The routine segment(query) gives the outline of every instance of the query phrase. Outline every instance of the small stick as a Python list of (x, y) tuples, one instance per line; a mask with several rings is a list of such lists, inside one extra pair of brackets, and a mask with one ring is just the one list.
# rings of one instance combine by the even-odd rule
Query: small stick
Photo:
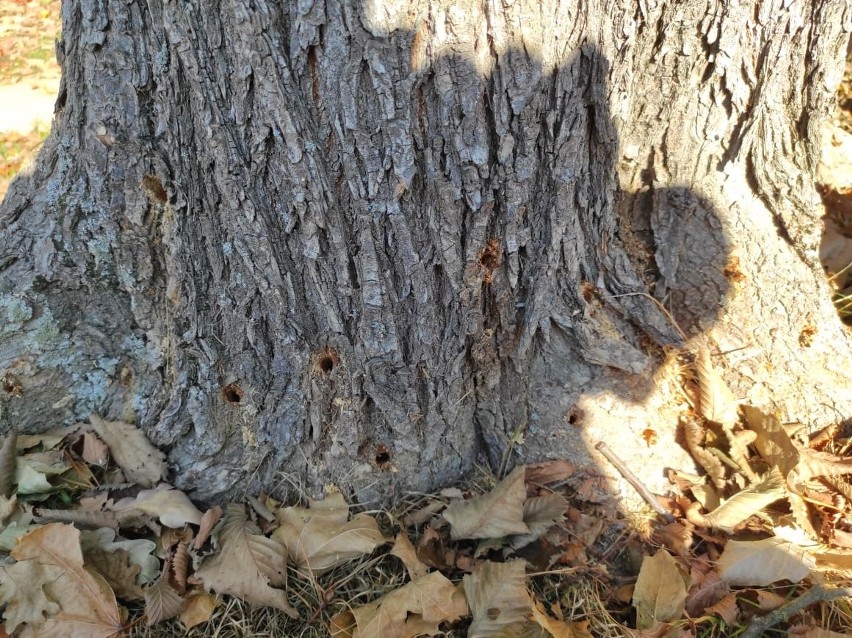
[(675, 522), (675, 518), (662, 505), (656, 497), (643, 485), (632, 471), (626, 466), (622, 460), (615, 455), (602, 440), (595, 445), (595, 449), (599, 451), (620, 473), (633, 487), (642, 497), (667, 523), (671, 523)]
[(782, 622), (788, 621), (790, 617), (816, 602), (825, 602), (841, 597), (852, 597), (852, 588), (848, 587), (827, 588), (821, 585), (816, 585), (807, 592), (801, 596), (785, 604), (764, 616), (753, 618), (745, 632), (739, 638), (759, 638), (768, 629)]

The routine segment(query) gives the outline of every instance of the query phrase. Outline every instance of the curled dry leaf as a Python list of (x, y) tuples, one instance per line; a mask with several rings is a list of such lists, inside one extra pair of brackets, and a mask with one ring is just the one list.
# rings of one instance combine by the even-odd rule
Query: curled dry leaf
[(180, 592), (183, 593), (187, 587), (187, 579), (190, 559), (189, 552), (189, 544), (184, 541), (179, 541), (176, 546), (171, 563), (172, 574)]
[(180, 620), (182, 624), (187, 631), (200, 624), (209, 621), (216, 607), (216, 597), (202, 590), (195, 590), (187, 596), (185, 609), (180, 616)]
[(799, 453), (795, 446), (779, 421), (773, 416), (765, 414), (760, 410), (751, 406), (742, 406), (746, 424), (756, 435), (754, 446), (762, 458), (771, 466), (776, 466), (785, 479), (798, 463)]
[(473, 620), (468, 631), (468, 638), (486, 638), (515, 623), (525, 623), (532, 609), (532, 600), (525, 586), (525, 563), (521, 561), (511, 561), (504, 563), (485, 561), (476, 567), (472, 574), (463, 576), (463, 584)]
[(554, 460), (526, 465), (525, 481), (530, 484), (545, 485), (566, 480), (572, 476), (576, 471), (576, 466), (565, 460)]
[(218, 554), (204, 561), (195, 574), (203, 582), (206, 589), (235, 596), (255, 605), (270, 606), (282, 610), (293, 618), (298, 618), (298, 612), (289, 604), (285, 592), (273, 587), (286, 585), (286, 568), (285, 551), (282, 545), (274, 540), (260, 535), (257, 526), (248, 520), (243, 505), (227, 504), (218, 539), (220, 550)]
[(713, 367), (709, 353), (706, 348), (701, 348), (696, 355), (696, 369), (700, 392), (699, 408), (702, 415), (708, 420), (719, 424), (728, 429), (732, 429), (738, 420), (738, 407), (733, 395), (717, 370)]
[(85, 564), (103, 577), (119, 598), (126, 600), (142, 600), (143, 592), (137, 581), (141, 569), (140, 565), (132, 563), (130, 554), (125, 549), (119, 548), (111, 552), (98, 547), (96, 547), (84, 552)]
[(520, 466), (498, 483), (490, 493), (474, 497), (465, 502), (452, 504), (444, 511), (443, 516), (451, 525), (451, 536), (454, 540), (467, 539), (498, 538), (514, 534), (529, 534), (530, 530), (524, 521), (524, 503), (526, 499), (525, 476), (525, 466)]
[(141, 491), (135, 498), (125, 498), (112, 505), (112, 509), (116, 511), (138, 510), (158, 518), (162, 524), (168, 527), (177, 529), (182, 527), (187, 523), (198, 525), (201, 523), (202, 514), (182, 491), (176, 490), (166, 484), (161, 484), (154, 489)]
[(124, 472), (127, 479), (145, 487), (151, 487), (166, 476), (167, 470), (163, 453), (153, 446), (141, 430), (132, 424), (121, 421), (108, 422), (93, 414), (90, 418), (91, 426), (109, 448), (115, 462)]
[(637, 628), (641, 630), (648, 629), (660, 623), (675, 622), (683, 614), (689, 582), (688, 576), (682, 572), (676, 560), (665, 549), (652, 556), (644, 558), (634, 590), (633, 603), (637, 613)]
[(330, 634), (337, 638), (409, 637), (436, 634), (441, 622), (452, 622), (468, 614), (468, 608), (464, 594), (439, 572), (432, 572), (391, 592), (373, 603), (338, 614), (331, 620)]
[(706, 449), (704, 445), (704, 431), (702, 427), (695, 418), (687, 416), (681, 419), (686, 442), (691, 455), (701, 466), (707, 473), (717, 488), (723, 487), (725, 483), (725, 469), (720, 460), (713, 454)]
[(83, 440), (83, 447), (81, 455), (84, 460), (90, 464), (102, 467), (107, 465), (109, 458), (109, 448), (105, 443), (92, 432), (87, 431), (82, 434)]
[(416, 549), (404, 531), (400, 531), (395, 539), (393, 548), (390, 553), (400, 559), (405, 566), (411, 580), (415, 580), (428, 573), (429, 567), (417, 557)]
[(0, 447), (0, 496), (7, 498), (11, 498), (14, 493), (14, 489), (16, 470), (16, 448), (18, 436), (16, 430), (11, 430), (8, 435), (4, 437), (2, 447)]
[(706, 515), (707, 522), (714, 527), (724, 530), (730, 531), (739, 524), (769, 505), (785, 497), (787, 493), (784, 479), (777, 468), (773, 468), (761, 482), (735, 494), (714, 511)]
[(543, 496), (530, 498), (525, 501), (523, 507), (523, 522), (530, 530), (529, 534), (514, 536), (511, 541), (512, 548), (518, 549), (536, 540), (546, 533), (552, 526), (563, 521), (565, 517), (565, 512), (569, 509), (570, 505), (562, 495), (557, 493), (550, 493)]
[(171, 585), (168, 579), (169, 566), (167, 561), (163, 571), (163, 576), (144, 590), (146, 623), (149, 627), (162, 621), (179, 615), (184, 610), (185, 601)]
[(717, 563), (717, 570), (721, 578), (732, 586), (764, 586), (780, 580), (788, 580), (795, 583), (808, 576), (815, 567), (815, 561), (805, 550), (791, 543), (773, 537), (757, 541), (728, 541)]
[(321, 501), (310, 501), (310, 508), (290, 507), (279, 509), (276, 516), (280, 524), (271, 537), (283, 545), (292, 561), (301, 568), (309, 569), (314, 573), (321, 573), (372, 551), (385, 542), (375, 519), (366, 514), (358, 514), (349, 521), (349, 507), (340, 493), (330, 495)]
[(198, 533), (194, 541), (194, 547), (197, 551), (203, 546), (216, 524), (220, 519), (223, 513), (221, 507), (216, 506), (207, 510), (202, 516)]

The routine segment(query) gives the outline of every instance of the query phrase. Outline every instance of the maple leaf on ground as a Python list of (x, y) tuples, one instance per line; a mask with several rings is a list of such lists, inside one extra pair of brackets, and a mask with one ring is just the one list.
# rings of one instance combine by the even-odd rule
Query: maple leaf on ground
[(464, 590), (474, 619), (468, 631), (468, 638), (489, 638), (497, 632), (506, 627), (518, 623), (525, 623), (532, 609), (532, 600), (526, 588), (525, 562), (521, 561), (511, 561), (504, 563), (485, 561), (476, 567), (472, 574), (463, 576)]
[(470, 499), (464, 502), (451, 504), (443, 513), (443, 517), (451, 524), (451, 536), (453, 540), (464, 539), (498, 538), (515, 534), (530, 534), (530, 529), (524, 521), (524, 503), (526, 499), (525, 474), (525, 466), (519, 466), (495, 486), (491, 492)]
[(660, 623), (672, 622), (678, 620), (684, 611), (689, 579), (681, 570), (676, 560), (666, 550), (660, 550), (653, 556), (646, 556), (643, 560), (634, 590), (633, 603), (637, 613), (637, 628), (641, 630), (649, 629)]
[(409, 638), (422, 635), (434, 635), (442, 622), (453, 622), (469, 613), (464, 594), (439, 572), (432, 572), (415, 580), (371, 603), (336, 615), (331, 621), (330, 634), (337, 638)]
[(284, 546), (291, 560), (299, 567), (309, 569), (316, 574), (326, 571), (360, 556), (370, 553), (377, 547), (386, 542), (375, 519), (366, 514), (358, 514), (349, 521), (349, 507), (340, 493), (329, 496), (321, 501), (310, 501), (310, 508), (288, 507), (280, 509), (275, 513), (280, 525), (272, 534), (272, 538)]
[(5, 605), (5, 626), (8, 632), (13, 633), (20, 624), (28, 624), (34, 627), (43, 623), (46, 616), (51, 616), (60, 611), (59, 604), (47, 598), (44, 589), (44, 584), (58, 577), (61, 573), (61, 569), (54, 566), (41, 565), (33, 561), (24, 561), (0, 568), (0, 604)]
[(195, 575), (204, 583), (205, 589), (235, 596), (255, 605), (270, 606), (282, 610), (293, 618), (298, 618), (299, 614), (289, 603), (285, 592), (272, 587), (286, 585), (286, 566), (285, 549), (279, 542), (261, 535), (256, 525), (248, 520), (243, 505), (227, 504), (218, 539), (220, 548), (219, 553), (203, 562)]
[(59, 605), (60, 610), (49, 617), (39, 626), (32, 628), (40, 638), (105, 638), (119, 635), (123, 627), (120, 610), (116, 602), (114, 593), (102, 577), (85, 569), (79, 539), (81, 534), (73, 526), (56, 523), (52, 523), (36, 529), (20, 539), (10, 554), (19, 562), (30, 562), (55, 568), (56, 577), (42, 582), (47, 597)]

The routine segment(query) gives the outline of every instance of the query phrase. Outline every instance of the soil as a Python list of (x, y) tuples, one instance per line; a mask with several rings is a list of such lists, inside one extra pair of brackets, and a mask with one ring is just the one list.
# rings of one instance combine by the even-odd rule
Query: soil
[(55, 57), (55, 43), (61, 33), (60, 4), (59, 0), (0, 0), (0, 200), (4, 196), (14, 175), (33, 159), (50, 129), (60, 76), (60, 70)]

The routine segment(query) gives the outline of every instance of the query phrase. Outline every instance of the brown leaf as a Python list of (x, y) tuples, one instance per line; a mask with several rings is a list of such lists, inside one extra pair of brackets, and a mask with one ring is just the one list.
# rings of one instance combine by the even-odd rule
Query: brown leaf
[(785, 497), (787, 493), (784, 479), (777, 468), (773, 467), (761, 482), (735, 494), (716, 509), (705, 517), (708, 522), (715, 527), (724, 530), (731, 530), (739, 524), (771, 504)]
[(380, 637), (409, 638), (425, 634), (431, 635), (437, 632), (440, 623), (454, 621), (470, 613), (463, 594), (444, 576), (438, 572), (432, 572), (391, 592), (373, 603), (338, 614), (331, 620), (331, 636), (350, 636), (354, 638), (376, 638)]
[(476, 567), (472, 574), (463, 576), (464, 589), (473, 619), (468, 632), (468, 638), (483, 638), (490, 637), (503, 628), (518, 623), (524, 623), (532, 608), (532, 600), (525, 586), (525, 565), (523, 561), (511, 561), (504, 563), (485, 561)]
[(120, 548), (113, 551), (107, 551), (101, 548), (92, 548), (84, 552), (84, 559), (87, 566), (103, 576), (118, 597), (127, 600), (140, 600), (144, 597), (142, 589), (137, 582), (137, 578), (141, 570), (140, 566), (131, 562), (129, 551)]
[(489, 493), (474, 497), (463, 503), (453, 503), (444, 511), (443, 516), (451, 525), (451, 536), (454, 540), (465, 539), (497, 538), (514, 534), (530, 534), (530, 529), (524, 522), (524, 503), (526, 499), (525, 474), (525, 466), (519, 466), (499, 483)]
[(637, 627), (641, 630), (648, 629), (660, 622), (673, 622), (680, 618), (684, 610), (688, 584), (688, 579), (681, 570), (676, 560), (666, 550), (659, 550), (656, 555), (644, 558), (634, 590), (633, 604), (637, 612)]
[(549, 616), (540, 602), (536, 601), (532, 608), (532, 619), (540, 626), (548, 632), (548, 634), (554, 638), (594, 638), (588, 629), (589, 621), (579, 622), (569, 622), (555, 619)]
[(150, 443), (144, 433), (134, 425), (121, 421), (108, 422), (93, 413), (90, 418), (91, 426), (109, 448), (116, 464), (123, 469), (128, 480), (139, 484), (145, 487), (151, 487), (165, 477), (167, 470), (165, 456)]
[(564, 520), (566, 510), (571, 506), (561, 494), (551, 493), (543, 496), (528, 498), (523, 504), (523, 521), (529, 529), (531, 533), (512, 537), (511, 546), (516, 549), (524, 546), (538, 539), (551, 527)]
[(791, 543), (773, 537), (755, 541), (729, 541), (717, 563), (717, 569), (721, 578), (733, 586), (764, 586), (780, 580), (788, 580), (795, 583), (808, 576), (814, 566), (814, 561), (806, 551)]
[(687, 416), (681, 419), (685, 438), (689, 451), (692, 456), (706, 472), (716, 486), (721, 488), (725, 483), (725, 470), (720, 460), (713, 454), (708, 451), (704, 446), (704, 431), (702, 427), (695, 418)]
[(12, 634), (19, 625), (26, 624), (36, 628), (44, 622), (46, 616), (52, 616), (60, 611), (60, 606), (46, 595), (44, 585), (61, 576), (62, 571), (59, 567), (42, 565), (34, 561), (24, 561), (0, 568), (0, 605), (4, 605), (5, 628)]
[(799, 462), (788, 477), (788, 483), (791, 487), (804, 482), (815, 476), (835, 476), (852, 474), (852, 457), (844, 456), (839, 456), (802, 447), (797, 448), (800, 455)]
[(525, 472), (525, 482), (532, 484), (545, 485), (566, 480), (576, 472), (576, 466), (565, 460), (553, 460), (527, 465)]
[(7, 498), (11, 498), (14, 493), (14, 487), (16, 471), (16, 461), (17, 455), (16, 450), (18, 435), (16, 430), (12, 429), (6, 437), (4, 437), (2, 447), (0, 447), (0, 496)]
[(164, 526), (177, 529), (182, 527), (187, 523), (199, 525), (201, 521), (202, 515), (184, 492), (177, 490), (166, 484), (160, 484), (154, 489), (141, 491), (133, 498), (124, 498), (112, 505), (111, 509), (117, 512), (132, 510), (136, 510), (144, 512), (159, 519)]
[(122, 631), (121, 615), (112, 590), (102, 577), (85, 569), (79, 540), (80, 534), (73, 526), (56, 523), (52, 523), (36, 529), (20, 539), (11, 553), (18, 562), (30, 561), (43, 566), (56, 567), (56, 577), (43, 583), (44, 590), (48, 598), (59, 604), (60, 611), (47, 619), (38, 629), (38, 635), (45, 638), (92, 637), (105, 638), (115, 636)]
[(754, 445), (761, 457), (771, 466), (777, 466), (785, 480), (798, 463), (799, 453), (792, 441), (777, 418), (751, 406), (743, 406), (743, 412), (747, 426), (757, 434)]
[(216, 506), (207, 510), (202, 516), (198, 533), (194, 542), (194, 547), (197, 551), (204, 545), (210, 533), (222, 516), (222, 510), (220, 506)]
[(200, 624), (209, 621), (217, 604), (216, 597), (202, 590), (195, 590), (186, 598), (186, 605), (184, 610), (179, 617), (182, 624), (187, 631)]
[(659, 543), (664, 545), (675, 553), (681, 556), (688, 556), (693, 540), (693, 536), (694, 526), (689, 523), (682, 523), (676, 521), (654, 531), (654, 539)]
[(310, 508), (288, 507), (277, 510), (276, 516), (280, 524), (271, 537), (282, 545), (293, 562), (298, 566), (318, 574), (371, 552), (385, 541), (374, 518), (366, 514), (358, 514), (349, 521), (349, 507), (340, 493), (329, 496), (322, 501), (310, 501)]
[(228, 504), (219, 534), (220, 553), (203, 562), (195, 574), (203, 582), (206, 589), (235, 596), (255, 605), (270, 606), (280, 609), (294, 618), (298, 618), (298, 612), (289, 604), (285, 592), (270, 586), (281, 586), (286, 584), (286, 564), (284, 548), (276, 541), (258, 534), (258, 527), (247, 520), (244, 506), (236, 504)]
[(81, 455), (84, 460), (90, 464), (102, 467), (107, 465), (109, 458), (109, 448), (105, 443), (92, 432), (88, 431), (82, 433), (83, 441), (83, 447)]
[(700, 392), (699, 408), (702, 415), (708, 420), (719, 424), (728, 429), (732, 429), (738, 420), (737, 403), (727, 385), (713, 366), (707, 348), (701, 348), (696, 355), (696, 369)]
[[(161, 578), (144, 590), (146, 623), (149, 627), (162, 621), (176, 616), (182, 613), (185, 606), (185, 602), (178, 593), (170, 584), (167, 578)], [(164, 568), (164, 575), (168, 572)]]
[(689, 616), (694, 618), (704, 614), (707, 609), (718, 602), (730, 592), (728, 584), (721, 580), (716, 571), (710, 571), (704, 574), (698, 574), (693, 569), (692, 578), (693, 585), (690, 589), (685, 604), (685, 609)]
[(707, 608), (705, 613), (719, 615), (728, 626), (733, 626), (739, 615), (739, 609), (737, 603), (737, 593), (733, 592), (726, 595), (715, 604)]
[(416, 550), (414, 546), (404, 531), (400, 531), (400, 533), (396, 536), (393, 547), (390, 553), (400, 559), (405, 566), (410, 579), (413, 581), (426, 574), (429, 570), (428, 566), (417, 557)]
[(171, 563), (171, 567), (175, 582), (178, 586), (179, 593), (183, 593), (186, 589), (187, 585), (187, 578), (190, 558), (189, 555), (189, 544), (185, 541), (179, 541), (176, 546)]

